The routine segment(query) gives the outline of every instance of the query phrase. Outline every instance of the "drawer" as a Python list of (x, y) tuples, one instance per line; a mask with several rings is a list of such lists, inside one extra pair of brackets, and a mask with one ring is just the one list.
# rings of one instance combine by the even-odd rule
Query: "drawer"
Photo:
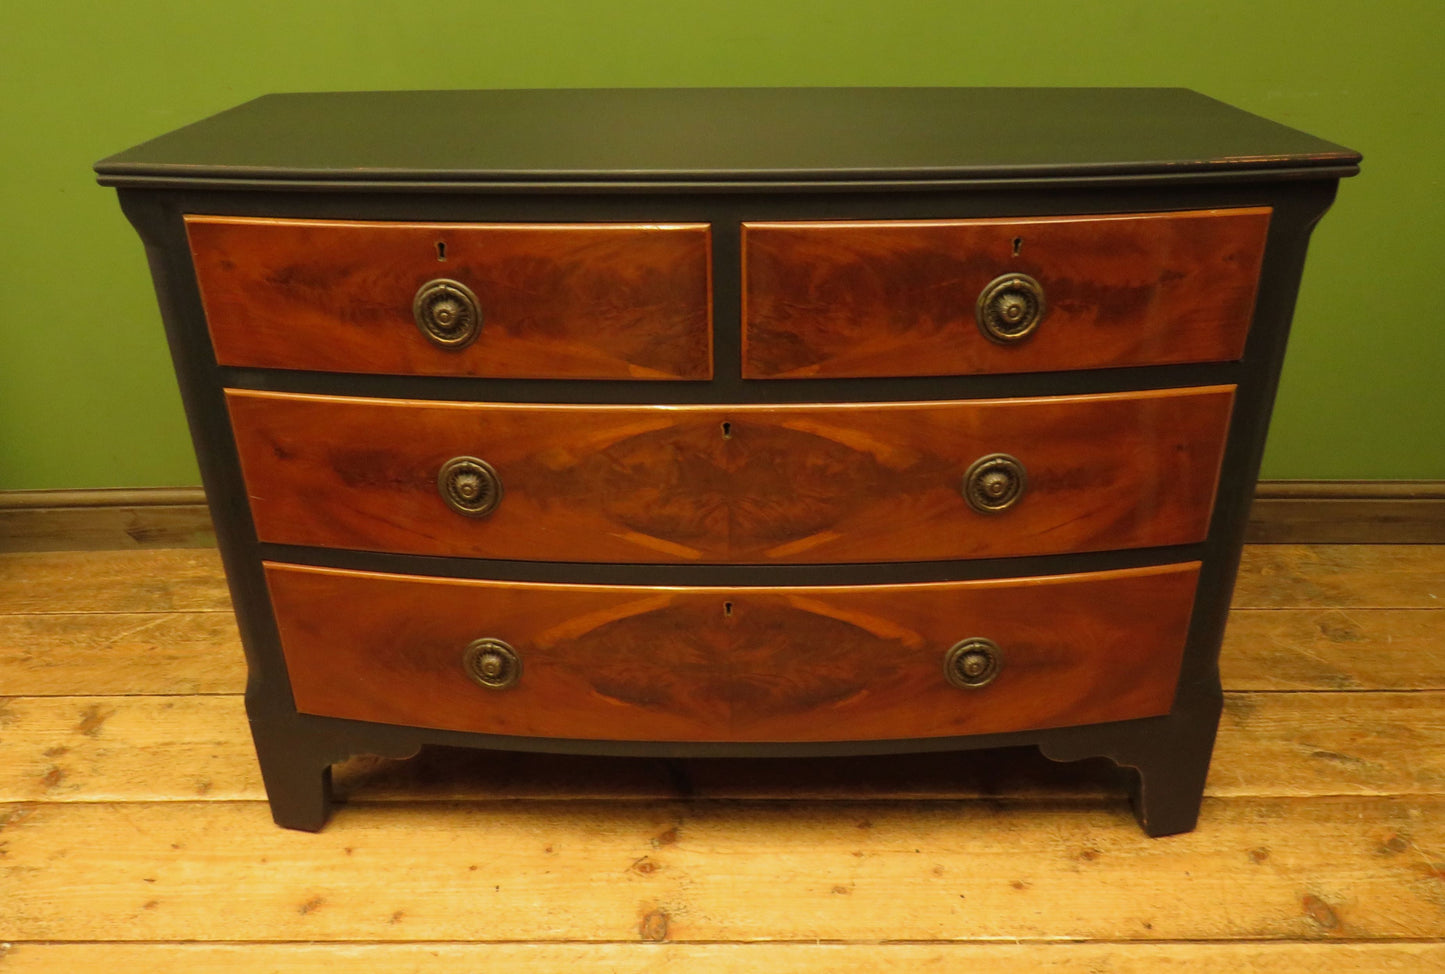
[(748, 406), (585, 406), (451, 403), (329, 397), (228, 390), (226, 396), (257, 533), (264, 542), (421, 554), (568, 562), (807, 563), (934, 560), (1083, 551), (1190, 543), (1205, 538), (1235, 387), (1218, 386), (1103, 395), (978, 401)]
[(1268, 207), (1119, 216), (896, 222), (749, 223), (742, 228), (745, 273), (743, 375), (749, 378), (811, 378), (1033, 372), (1241, 359), (1250, 323), (1270, 216)]
[(206, 317), (218, 361), (223, 365), (341, 372), (538, 378), (706, 380), (711, 374), (710, 232), (707, 225), (554, 225), (355, 222), (228, 218), (191, 215), (186, 226)]
[[(1039, 578), (876, 586), (772, 588), (665, 588), (507, 583), (362, 573), (267, 563), (266, 572), (297, 708), (305, 713), (378, 722), (527, 737), (671, 741), (809, 741), (929, 738), (1098, 723), (1164, 714), (1171, 707), (1190, 618), (1199, 563)], [(945, 671), (952, 662), (959, 685)]]

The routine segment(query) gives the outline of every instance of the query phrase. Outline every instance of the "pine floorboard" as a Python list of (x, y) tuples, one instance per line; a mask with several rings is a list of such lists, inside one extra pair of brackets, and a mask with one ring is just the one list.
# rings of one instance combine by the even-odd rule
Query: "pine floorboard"
[(1006, 974), (1138, 974), (1332, 971), (1356, 974), (1418, 974), (1445, 969), (1445, 947), (1438, 943), (1255, 943), (1184, 944), (1083, 942), (1062, 944), (786, 944), (782, 943), (686, 944), (545, 943), (525, 944), (436, 943), (418, 944), (34, 944), (0, 945), (0, 969), (10, 974), (36, 974), (103, 969), (110, 974), (194, 974), (198, 971), (283, 971), (289, 974), (332, 974), (339, 969), (377, 974), (415, 974), (422, 971), (485, 971), (495, 974), (596, 970), (614, 974), (776, 972), (795, 974), (837, 974), (848, 971), (888, 974), (955, 971)]
[(1131, 820), (1115, 769), (1103, 760), (1056, 766), (1030, 750), (819, 761), (661, 761), (428, 750), (409, 762), (357, 757), (335, 770), (342, 805), (322, 834), (291, 833), (271, 825), (244, 721), (244, 667), (218, 558), (212, 549), (0, 554), (0, 971), (317, 971), (342, 964), (381, 973), (433, 969), (652, 971), (998, 970), (1003, 971), (1445, 971), (1445, 546), (1275, 545), (1246, 548), (1221, 664), (1227, 701), (1198, 831), (1149, 841)]

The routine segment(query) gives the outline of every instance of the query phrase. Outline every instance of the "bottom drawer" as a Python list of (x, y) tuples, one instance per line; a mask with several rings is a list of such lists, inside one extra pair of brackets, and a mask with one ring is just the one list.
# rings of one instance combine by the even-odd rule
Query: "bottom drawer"
[(1196, 563), (1061, 576), (898, 585), (803, 587), (658, 587), (491, 582), (356, 572), (267, 563), (266, 571), (297, 707), (304, 713), (396, 724), (514, 736), (602, 740), (784, 742), (934, 738), (1088, 724), (1164, 714), (1172, 705), (1199, 569)]

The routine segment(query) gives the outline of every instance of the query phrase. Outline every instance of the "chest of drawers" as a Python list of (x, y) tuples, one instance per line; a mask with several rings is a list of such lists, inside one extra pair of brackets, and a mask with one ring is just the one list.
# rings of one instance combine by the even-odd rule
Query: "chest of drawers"
[(1103, 755), (1136, 771), (1135, 811), (1153, 836), (1194, 827), (1222, 700), (1216, 658), (1309, 233), (1358, 155), (1182, 90), (734, 89), (385, 93), (268, 96), (98, 163), (146, 245), (249, 660), (248, 713), (274, 816), (285, 827), (320, 829), (328, 814), (329, 766), (355, 753), (405, 756), (426, 745), (659, 756), (810, 756), (1033, 745), (1060, 761)]

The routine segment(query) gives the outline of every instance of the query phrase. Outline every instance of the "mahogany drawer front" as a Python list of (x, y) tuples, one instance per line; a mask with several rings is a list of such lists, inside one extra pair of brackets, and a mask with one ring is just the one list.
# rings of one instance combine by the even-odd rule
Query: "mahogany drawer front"
[[(304, 713), (388, 723), (526, 737), (672, 741), (807, 741), (926, 738), (1086, 724), (1159, 715), (1171, 707), (1192, 607), (1199, 563), (1039, 578), (897, 585), (789, 588), (666, 588), (508, 583), (365, 573), (267, 563), (266, 572), (297, 707)], [(958, 642), (980, 636), (998, 645), (998, 675), (984, 687), (955, 686), (945, 676), (945, 655)], [(515, 683), (500, 690), (473, 683), (462, 663), (467, 647), (478, 639), (502, 640), (520, 662)]]
[[(706, 225), (384, 223), (233, 218), (190, 215), (185, 223), (216, 357), (222, 365), (339, 372), (537, 378), (703, 380), (711, 376), (710, 228)], [(481, 318), (475, 339), (463, 347), (442, 347), (428, 338), (414, 318), (414, 303), (422, 286), (438, 279), (459, 282), (474, 294)]]
[[(1271, 209), (1255, 208), (1112, 216), (892, 222), (751, 223), (743, 226), (744, 271), (743, 374), (749, 378), (813, 378), (1030, 372), (1241, 359), (1251, 320)], [(1036, 329), (1024, 339), (1002, 343), (986, 337), (975, 316), (980, 297), (992, 281), (1009, 274), (1026, 274), (1041, 286), (1046, 311)]]
[[(653, 563), (816, 563), (935, 560), (1084, 551), (1191, 543), (1205, 538), (1232, 406), (1233, 385), (1085, 396), (943, 402), (742, 406), (585, 406), (452, 403), (330, 397), (228, 390), (226, 396), (256, 530), (265, 542), (418, 554), (546, 561)], [(997, 454), (1012, 455), (1023, 465), (1027, 485), (1014, 507), (981, 514), (964, 497), (963, 482), (978, 459)], [(444, 502), (438, 473), (459, 456), (485, 461), (500, 481), (500, 500), (486, 516), (464, 516)]]

